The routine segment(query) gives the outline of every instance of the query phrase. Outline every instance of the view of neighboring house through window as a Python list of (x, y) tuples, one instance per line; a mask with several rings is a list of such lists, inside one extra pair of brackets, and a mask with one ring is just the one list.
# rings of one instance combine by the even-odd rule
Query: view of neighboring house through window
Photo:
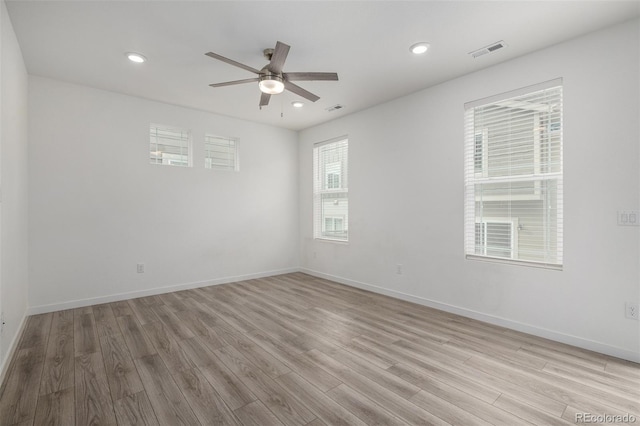
[(313, 154), (314, 192), (314, 238), (344, 241), (348, 241), (348, 141), (345, 137), (314, 145)]
[(151, 164), (158, 164), (174, 166), (191, 167), (191, 131), (187, 130), (152, 124), (150, 126), (150, 160)]
[(553, 81), (465, 105), (465, 251), (468, 258), (492, 258), (528, 262), (553, 268), (562, 266), (563, 231), (562, 90), (562, 80)]
[(210, 135), (206, 134), (205, 137), (205, 168), (211, 169), (235, 171), (239, 170), (238, 157), (238, 139)]

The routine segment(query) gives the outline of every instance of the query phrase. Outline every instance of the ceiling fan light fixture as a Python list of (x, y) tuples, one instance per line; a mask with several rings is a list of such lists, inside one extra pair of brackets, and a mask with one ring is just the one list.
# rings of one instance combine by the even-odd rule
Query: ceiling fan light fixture
[(260, 79), (259, 83), (259, 87), (262, 92), (270, 95), (279, 94), (284, 91), (284, 84), (281, 77), (274, 75), (268, 75)]
[(146, 60), (145, 56), (139, 53), (133, 52), (126, 52), (126, 57), (131, 61), (137, 63), (142, 63), (146, 61)]
[(430, 44), (426, 42), (419, 42), (410, 46), (410, 50), (412, 53), (417, 55), (426, 53), (428, 50), (430, 46)]

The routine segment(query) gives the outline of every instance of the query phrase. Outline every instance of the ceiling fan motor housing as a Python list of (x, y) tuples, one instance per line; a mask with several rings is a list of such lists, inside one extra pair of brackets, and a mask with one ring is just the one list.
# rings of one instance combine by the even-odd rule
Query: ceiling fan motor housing
[(263, 50), (263, 52), (264, 58), (269, 61), (271, 61), (271, 59), (275, 50), (274, 48), (267, 48)]
[(277, 79), (280, 81), (284, 81), (284, 77), (283, 77), (282, 73), (276, 73), (270, 70), (268, 66), (268, 65), (261, 69), (259, 74), (261, 80), (264, 79)]

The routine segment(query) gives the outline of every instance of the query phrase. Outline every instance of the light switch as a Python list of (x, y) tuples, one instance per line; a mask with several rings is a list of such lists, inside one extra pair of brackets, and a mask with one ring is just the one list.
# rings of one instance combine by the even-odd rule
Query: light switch
[(617, 218), (617, 222), (619, 226), (640, 226), (640, 213), (636, 210), (626, 210), (622, 211), (618, 211)]

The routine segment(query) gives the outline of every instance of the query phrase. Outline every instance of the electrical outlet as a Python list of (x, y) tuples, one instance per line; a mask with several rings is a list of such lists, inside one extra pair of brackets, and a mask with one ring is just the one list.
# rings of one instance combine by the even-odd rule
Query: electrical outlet
[(403, 265), (401, 264), (397, 264), (396, 267), (396, 274), (401, 275), (403, 274)]
[(637, 303), (627, 302), (625, 305), (625, 316), (628, 318), (632, 319), (639, 320), (639, 316), (640, 314), (639, 310), (639, 306)]
[(142, 263), (138, 263), (137, 266), (137, 273), (144, 273), (145, 271), (145, 265)]

